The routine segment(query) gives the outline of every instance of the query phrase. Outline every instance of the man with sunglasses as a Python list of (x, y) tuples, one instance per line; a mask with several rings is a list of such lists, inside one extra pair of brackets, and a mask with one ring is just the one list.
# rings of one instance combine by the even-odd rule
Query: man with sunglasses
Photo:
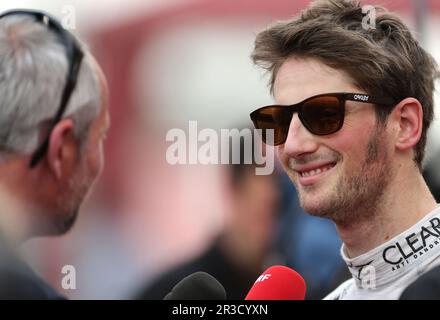
[(62, 297), (38, 277), (15, 255), (14, 248), (31, 237), (64, 234), (72, 227), (80, 206), (102, 168), (103, 162), (102, 146), (104, 137), (109, 125), (107, 85), (103, 73), (90, 53), (86, 51), (69, 32), (62, 28), (57, 20), (42, 12), (27, 10), (15, 10), (0, 14), (0, 207), (2, 211), (0, 215), (0, 299), (57, 299)]
[(343, 243), (341, 253), (353, 277), (328, 295), (326, 299), (397, 299), (405, 288), (422, 274), (440, 263), (440, 209), (421, 175), (428, 128), (433, 118), (433, 102), (434, 80), (439, 72), (432, 56), (422, 49), (401, 20), (381, 7), (374, 7), (376, 19), (374, 28), (366, 28), (363, 6), (356, 1), (324, 0), (314, 2), (295, 19), (276, 23), (257, 35), (252, 56), (254, 62), (269, 71), (271, 75), (270, 87), (277, 105), (263, 107), (250, 114), (256, 128), (262, 130), (263, 141), (273, 132), (275, 138), (265, 141), (277, 146), (279, 157), (285, 170), (295, 185), (303, 208), (310, 214), (333, 220)]

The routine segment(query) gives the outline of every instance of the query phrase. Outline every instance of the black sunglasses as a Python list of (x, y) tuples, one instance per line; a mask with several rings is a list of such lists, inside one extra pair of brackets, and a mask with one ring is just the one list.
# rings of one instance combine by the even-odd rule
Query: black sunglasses
[[(349, 100), (359, 102), (390, 106), (394, 103), (392, 99), (382, 98), (375, 97), (367, 94), (357, 93), (328, 93), (310, 97), (299, 103), (287, 106), (283, 105), (272, 105), (263, 107), (254, 111), (249, 115), (256, 129), (261, 129), (262, 139), (265, 143), (276, 146), (285, 143), (287, 138), (291, 120), (294, 113), (298, 112), (298, 116), (301, 122), (307, 129), (311, 133), (317, 135), (328, 135), (336, 132), (342, 128), (344, 122), (345, 112), (345, 101)], [(273, 141), (267, 141), (268, 130), (273, 130), (274, 137)]]
[(58, 36), (65, 49), (68, 62), (68, 71), (66, 76), (66, 80), (64, 88), (62, 92), (61, 99), (56, 113), (50, 122), (47, 134), (41, 145), (37, 149), (32, 156), (29, 165), (32, 169), (43, 158), (47, 150), (51, 133), (56, 124), (61, 120), (67, 106), (72, 93), (76, 85), (80, 65), (84, 55), (77, 41), (57, 20), (46, 13), (35, 10), (11, 10), (0, 14), (0, 19), (7, 16), (16, 15), (26, 15), (35, 17), (35, 20), (45, 25)]

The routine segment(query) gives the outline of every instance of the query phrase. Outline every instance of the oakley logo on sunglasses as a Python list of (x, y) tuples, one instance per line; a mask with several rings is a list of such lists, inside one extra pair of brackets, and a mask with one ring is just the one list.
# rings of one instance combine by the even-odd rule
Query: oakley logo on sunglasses
[(367, 102), (369, 100), (369, 96), (367, 95), (363, 95), (355, 94), (354, 96), (354, 100), (359, 101)]

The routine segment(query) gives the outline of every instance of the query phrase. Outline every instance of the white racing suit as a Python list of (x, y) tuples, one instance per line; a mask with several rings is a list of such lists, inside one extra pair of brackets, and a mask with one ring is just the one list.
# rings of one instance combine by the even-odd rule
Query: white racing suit
[(347, 300), (382, 299), (398, 299), (403, 291), (413, 282), (424, 273), (440, 264), (440, 206), (439, 206), (413, 226), (385, 243), (353, 259), (348, 258), (342, 244), (341, 254), (353, 277), (343, 283), (326, 297), (323, 299), (330, 300)]

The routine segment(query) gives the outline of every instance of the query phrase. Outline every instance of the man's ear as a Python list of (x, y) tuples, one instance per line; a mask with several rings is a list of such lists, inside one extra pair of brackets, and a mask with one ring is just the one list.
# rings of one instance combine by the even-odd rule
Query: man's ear
[(423, 125), (423, 110), (419, 101), (414, 98), (406, 98), (399, 103), (394, 109), (392, 113), (392, 117), (395, 122), (397, 131), (395, 146), (399, 151), (405, 151), (414, 147), (420, 141)]
[(74, 128), (73, 119), (63, 119), (57, 123), (50, 134), (47, 159), (49, 167), (56, 177), (58, 180), (67, 172), (73, 169), (77, 159), (79, 150), (79, 146), (74, 133)]

